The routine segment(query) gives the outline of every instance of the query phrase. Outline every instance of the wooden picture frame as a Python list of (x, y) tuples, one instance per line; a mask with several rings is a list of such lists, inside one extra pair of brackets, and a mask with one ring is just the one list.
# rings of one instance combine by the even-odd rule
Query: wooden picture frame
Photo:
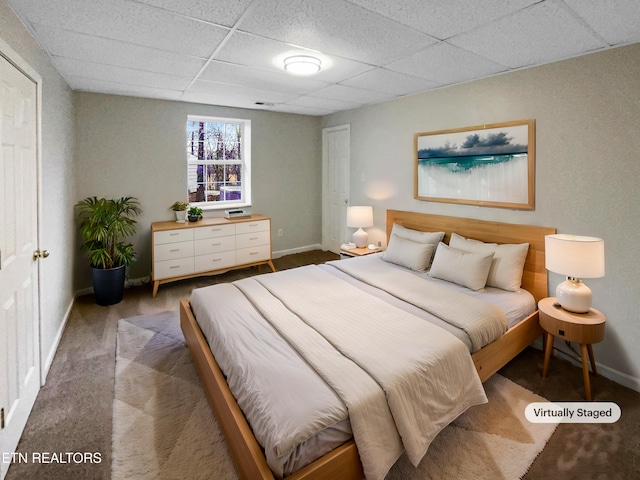
[(535, 120), (523, 120), (414, 134), (414, 198), (418, 200), (526, 210), (534, 210), (535, 178)]

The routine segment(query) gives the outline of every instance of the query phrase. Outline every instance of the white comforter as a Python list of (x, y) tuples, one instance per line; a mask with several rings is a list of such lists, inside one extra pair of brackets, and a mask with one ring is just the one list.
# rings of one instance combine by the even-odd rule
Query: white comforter
[(342, 399), (348, 409), (354, 436), (367, 479), (383, 479), (404, 448), (412, 464), (417, 465), (437, 433), (470, 406), (486, 402), (486, 397), (468, 351), (464, 344), (443, 330), (369, 295), (315, 266), (310, 266), (242, 280), (234, 283), (249, 299), (260, 312), (318, 372)]
[[(371, 256), (296, 270), (264, 275), (236, 282), (195, 289), (191, 298), (191, 307), (239, 405), (242, 409), (276, 476), (281, 477), (298, 469), (351, 438), (353, 433), (368, 479), (382, 478), (404, 448), (416, 464), (436, 434), (469, 406), (486, 400), (469, 354), (474, 344), (466, 332), (414, 306), (423, 303), (425, 278)], [(524, 301), (528, 295), (510, 292), (472, 293), (500, 306), (500, 310), (507, 312), (510, 321), (526, 316), (535, 305), (535, 301)], [(378, 276), (394, 279), (388, 293), (354, 278), (359, 277), (372, 282)], [(498, 317), (488, 329), (498, 336), (504, 328), (504, 319)], [(451, 294), (436, 290), (436, 295), (452, 300)], [(400, 282), (396, 269), (406, 274)], [(474, 337), (473, 327), (462, 325)], [(403, 298), (409, 290), (413, 299)]]
[(388, 271), (380, 270), (374, 262), (332, 262), (332, 266), (362, 281), (385, 291), (428, 312), (466, 332), (471, 342), (471, 351), (475, 352), (503, 335), (508, 327), (508, 322), (504, 313), (496, 306), (477, 298), (458, 291), (443, 287), (432, 282), (419, 282), (414, 275), (407, 271), (397, 269)]

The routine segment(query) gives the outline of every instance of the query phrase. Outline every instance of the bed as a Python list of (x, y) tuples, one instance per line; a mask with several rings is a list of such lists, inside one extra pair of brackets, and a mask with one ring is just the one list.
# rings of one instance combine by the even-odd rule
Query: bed
[[(215, 349), (213, 353), (197, 321), (190, 301), (182, 300), (180, 312), (182, 329), (210, 403), (218, 419), (241, 478), (252, 479), (271, 479), (275, 478), (264, 453), (235, 398), (216, 360)], [(547, 295), (547, 275), (544, 266), (544, 235), (555, 233), (555, 229), (543, 227), (509, 224), (435, 215), (389, 210), (387, 214), (387, 237), (391, 240), (394, 225), (421, 232), (444, 232), (444, 244), (450, 243), (452, 238), (459, 243), (461, 237), (482, 242), (493, 242), (499, 244), (528, 244), (522, 275), (522, 288), (531, 294), (535, 310), (535, 302)], [(472, 349), (471, 360), (480, 380), (486, 380), (542, 334), (538, 321), (538, 311), (533, 311), (495, 340), (479, 349)], [(364, 478), (362, 464), (354, 439), (343, 442), (336, 448), (286, 477), (294, 480), (303, 479), (341, 478), (350, 479)]]

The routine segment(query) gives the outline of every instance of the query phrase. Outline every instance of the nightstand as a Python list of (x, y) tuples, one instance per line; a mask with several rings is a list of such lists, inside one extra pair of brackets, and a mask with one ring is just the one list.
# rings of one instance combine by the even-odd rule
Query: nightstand
[(586, 313), (580, 314), (567, 311), (558, 306), (556, 297), (549, 297), (541, 300), (538, 304), (540, 325), (546, 333), (543, 371), (541, 377), (546, 378), (550, 358), (553, 348), (553, 343), (555, 336), (580, 345), (586, 400), (591, 400), (591, 394), (587, 353), (590, 361), (593, 374), (597, 377), (597, 371), (591, 344), (603, 341), (606, 318), (601, 312), (592, 308)]
[(381, 252), (383, 248), (370, 249), (367, 247), (363, 247), (359, 248), (355, 248), (346, 250), (341, 248), (340, 253), (341, 258), (350, 258), (368, 255), (371, 254)]

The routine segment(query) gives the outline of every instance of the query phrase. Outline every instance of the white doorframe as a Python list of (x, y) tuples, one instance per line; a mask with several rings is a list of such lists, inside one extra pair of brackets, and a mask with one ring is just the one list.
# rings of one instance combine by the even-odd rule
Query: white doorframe
[(346, 210), (350, 197), (349, 177), (350, 171), (350, 124), (324, 128), (322, 132), (322, 149), (323, 167), (322, 190), (323, 201), (322, 206), (322, 249), (339, 253), (340, 245), (346, 240)]
[[(35, 230), (34, 238), (36, 243), (35, 248), (39, 250), (41, 242), (42, 194), (42, 180), (41, 176), (42, 168), (42, 77), (25, 60), (6, 43), (0, 38), (0, 56), (15, 68), (28, 79), (35, 84), (35, 129), (36, 133), (35, 184), (35, 203), (36, 217), (34, 226)], [(33, 338), (35, 343), (33, 347), (34, 351), (35, 375), (37, 375), (37, 386), (43, 386), (45, 381), (44, 370), (42, 364), (43, 355), (41, 334), (42, 330), (41, 322), (42, 318), (41, 305), (41, 265), (38, 261), (34, 267), (35, 280), (33, 290), (34, 299), (33, 306), (33, 314), (36, 318), (33, 323), (34, 333)], [(1, 435), (3, 442), (1, 450), (5, 453), (13, 453), (17, 444), (14, 436), (21, 435), (22, 426), (19, 431), (13, 431), (8, 445), (4, 443), (5, 438), (9, 433), (5, 432)], [(35, 402), (35, 394), (29, 394), (20, 408), (25, 422)], [(0, 478), (4, 478), (9, 465), (2, 464), (0, 470)]]
[[(19, 70), (36, 84), (36, 112), (37, 118), (36, 122), (37, 138), (37, 177), (36, 181), (37, 201), (37, 236), (38, 248), (42, 243), (41, 230), (42, 208), (43, 204), (42, 199), (42, 93), (42, 78), (37, 71), (30, 66), (22, 57), (0, 38), (0, 55), (10, 62)], [(37, 310), (38, 320), (37, 324), (38, 328), (40, 343), (39, 347), (40, 365), (41, 376), (40, 381), (41, 387), (46, 383), (45, 370), (42, 365), (43, 353), (41, 349), (42, 342), (40, 337), (41, 331), (41, 300), (40, 302), (42, 288), (41, 281), (41, 265), (39, 261), (37, 265), (38, 275), (38, 301)]]

